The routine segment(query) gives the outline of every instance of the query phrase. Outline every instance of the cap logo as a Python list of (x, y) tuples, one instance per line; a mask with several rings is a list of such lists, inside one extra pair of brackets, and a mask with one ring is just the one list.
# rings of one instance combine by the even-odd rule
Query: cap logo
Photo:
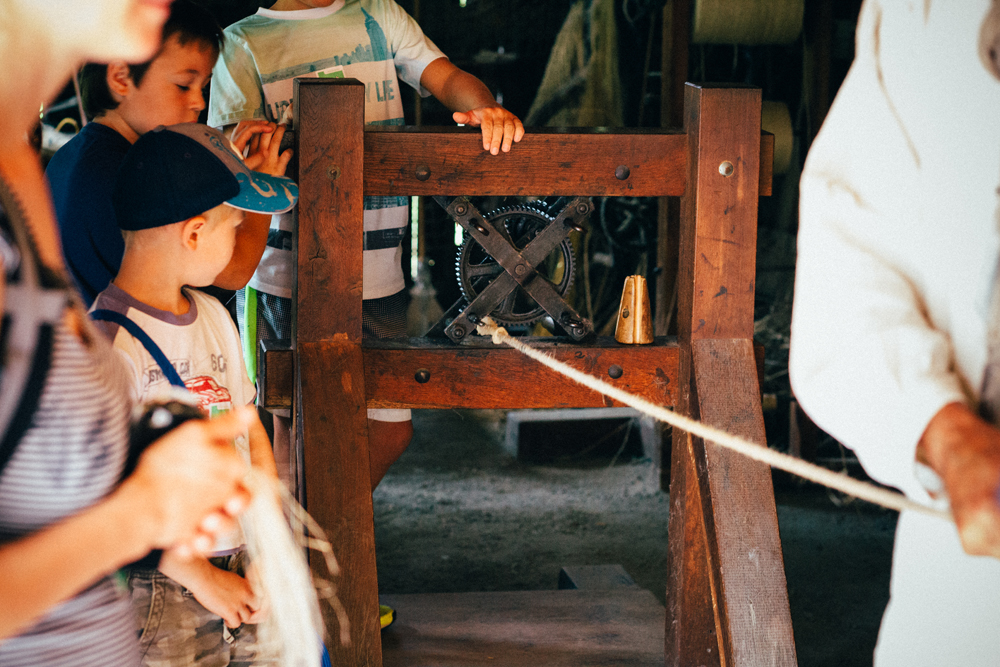
[(276, 197), (283, 194), (285, 198), (294, 201), (297, 197), (297, 193), (292, 193), (288, 187), (282, 184), (283, 193), (279, 193), (270, 183), (259, 183), (253, 179), (249, 179), (244, 173), (237, 173), (235, 178), (242, 184), (248, 182), (262, 198), (269, 198)]
[(215, 147), (220, 150), (225, 151), (230, 151), (230, 148), (222, 143), (218, 137), (213, 134), (207, 134), (209, 142)]

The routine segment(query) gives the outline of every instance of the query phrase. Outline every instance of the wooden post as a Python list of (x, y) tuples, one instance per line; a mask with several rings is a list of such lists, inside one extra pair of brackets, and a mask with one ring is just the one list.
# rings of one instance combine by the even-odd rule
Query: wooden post
[[(741, 87), (701, 87), (688, 84), (685, 96), (685, 126), (689, 148), (687, 190), (683, 198), (679, 264), (678, 339), (680, 347), (677, 410), (766, 446), (752, 343), (757, 215), (760, 159), (760, 90)], [(769, 468), (675, 430), (672, 460), (671, 510), (669, 534), (666, 646), (667, 665), (795, 665), (795, 653), (773, 494)]]
[[(353, 79), (296, 79), (295, 126), (297, 130), (300, 190), (304, 193), (298, 208), (296, 309), (293, 328), (298, 380), (296, 428), (304, 448), (305, 494), (307, 509), (326, 531), (343, 572), (338, 581), (338, 594), (349, 615), (351, 644), (341, 647), (336, 619), (327, 613), (328, 646), (334, 665), (381, 665), (381, 648), (377, 609), (377, 588), (361, 329), (363, 220), (363, 161), (364, 85)], [(329, 578), (320, 558), (314, 558), (313, 568), (318, 577)], [(342, 87), (342, 94), (330, 95), (328, 86)]]

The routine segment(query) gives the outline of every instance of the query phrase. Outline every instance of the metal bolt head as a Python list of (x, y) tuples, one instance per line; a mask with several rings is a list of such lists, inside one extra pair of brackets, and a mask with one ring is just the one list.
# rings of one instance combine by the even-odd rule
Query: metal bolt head
[(628, 167), (624, 165), (619, 165), (615, 171), (615, 175), (618, 180), (625, 180), (630, 176), (630, 171)]
[(725, 177), (730, 177), (734, 173), (735, 169), (733, 164), (729, 161), (725, 161), (720, 164), (719, 169), (719, 173)]
[(577, 207), (577, 213), (580, 215), (585, 215), (589, 212), (590, 208), (587, 203), (580, 203)]
[(467, 209), (465, 205), (460, 205), (456, 206), (455, 211), (457, 215), (464, 215), (467, 211)]
[(526, 272), (526, 267), (522, 264), (520, 264), (515, 267), (515, 273), (518, 275), (522, 275)]
[(336, 180), (340, 177), (341, 172), (339, 167), (335, 165), (330, 165), (327, 169), (327, 175), (330, 180)]
[(612, 379), (616, 379), (621, 378), (624, 372), (622, 367), (616, 364), (609, 367), (608, 374)]
[(418, 383), (422, 384), (426, 384), (430, 379), (431, 375), (429, 370), (421, 368), (417, 370), (414, 376), (414, 378)]
[(461, 326), (457, 326), (453, 329), (453, 333), (456, 338), (464, 338), (466, 334), (465, 328)]
[(423, 181), (427, 181), (431, 173), (429, 167), (426, 165), (418, 165), (415, 170), (415, 176), (418, 180)]

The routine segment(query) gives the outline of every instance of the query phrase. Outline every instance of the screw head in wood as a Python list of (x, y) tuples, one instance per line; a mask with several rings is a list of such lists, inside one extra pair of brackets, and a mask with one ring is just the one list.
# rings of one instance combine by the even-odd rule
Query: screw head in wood
[(431, 375), (429, 370), (425, 369), (418, 369), (415, 374), (414, 378), (418, 383), (422, 384), (426, 384), (430, 379)]
[(335, 165), (330, 165), (327, 169), (327, 175), (330, 180), (336, 180), (340, 177), (341, 172), (339, 167)]
[(729, 161), (725, 161), (720, 164), (719, 169), (719, 173), (725, 177), (730, 177), (734, 173), (735, 169), (733, 164)]
[(622, 377), (624, 371), (622, 367), (616, 364), (610, 366), (608, 370), (608, 375), (613, 379), (617, 379)]
[(619, 165), (615, 171), (615, 175), (618, 180), (625, 180), (630, 176), (630, 171), (628, 167), (624, 165)]
[(431, 173), (429, 167), (425, 165), (418, 165), (415, 170), (415, 176), (417, 180), (424, 181), (428, 180)]

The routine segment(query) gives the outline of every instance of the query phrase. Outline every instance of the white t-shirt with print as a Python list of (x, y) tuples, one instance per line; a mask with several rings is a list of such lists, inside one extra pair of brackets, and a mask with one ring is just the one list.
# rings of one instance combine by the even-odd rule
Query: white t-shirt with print
[[(399, 88), (400, 79), (426, 96), (430, 94), (419, 85), (425, 66), (444, 55), (424, 34), (415, 21), (393, 0), (338, 0), (328, 7), (294, 11), (275, 11), (264, 9), (226, 28), (224, 49), (214, 70), (208, 123), (218, 128), (249, 119), (266, 119), (281, 123), (291, 102), (293, 79), (303, 77), (348, 77), (363, 81), (366, 90), (365, 117), (366, 124), (401, 125), (405, 122)], [(408, 226), (408, 199), (404, 197), (365, 197), (364, 206), (363, 298), (372, 299), (393, 295), (405, 287), (401, 264), (401, 243)], [(292, 248), (293, 215), (273, 215), (267, 249), (249, 286), (264, 292), (290, 298), (295, 257)]]
[[(218, 300), (197, 290), (184, 288), (190, 304), (189, 312), (179, 316), (141, 303), (112, 283), (96, 299), (92, 310), (105, 309), (120, 313), (135, 322), (159, 347), (209, 417), (220, 416), (237, 406), (253, 404), (256, 392), (255, 387), (246, 374), (237, 330), (229, 314)], [(139, 403), (166, 398), (175, 390), (154, 358), (137, 339), (117, 324), (103, 321), (96, 324), (112, 337), (114, 346), (124, 357), (132, 379), (131, 388), (134, 400)], [(215, 549), (217, 553), (230, 551), (243, 544), (242, 535), (238, 530), (217, 539)], [(235, 439), (235, 447), (249, 467), (250, 458), (248, 437), (245, 433)]]

